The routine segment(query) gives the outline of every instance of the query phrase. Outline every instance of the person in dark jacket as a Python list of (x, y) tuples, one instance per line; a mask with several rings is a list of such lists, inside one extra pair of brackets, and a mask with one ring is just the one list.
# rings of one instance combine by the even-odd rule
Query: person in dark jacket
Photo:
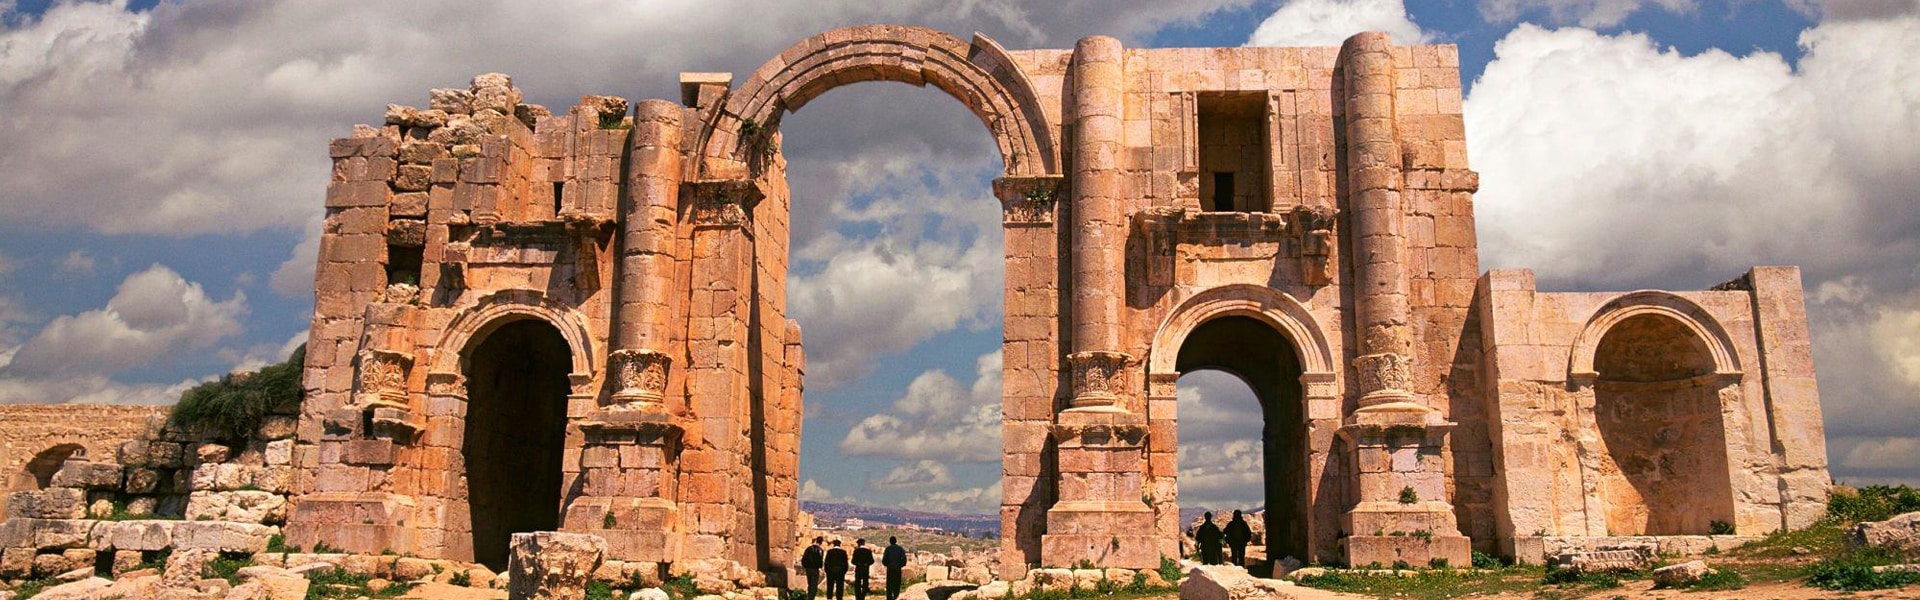
[(907, 555), (905, 549), (898, 544), (896, 537), (889, 536), (889, 545), (883, 552), (882, 563), (886, 571), (886, 600), (897, 600), (901, 590), (902, 578), (902, 570), (907, 563)]
[(864, 539), (857, 539), (851, 558), (853, 573), (854, 596), (856, 600), (864, 600), (869, 590), (871, 567), (875, 561), (872, 550), (865, 543)]
[(821, 576), (821, 572), (824, 562), (823, 537), (816, 537), (804, 551), (801, 560), (801, 565), (804, 571), (807, 582), (807, 595), (809, 599), (817, 597), (818, 588)]
[(1213, 521), (1213, 514), (1209, 512), (1204, 514), (1204, 522), (1197, 530), (1195, 538), (1200, 550), (1201, 562), (1206, 565), (1218, 565), (1222, 563), (1222, 548), (1223, 534), (1220, 528)]
[(845, 577), (849, 567), (849, 557), (847, 551), (841, 548), (841, 543), (837, 539), (831, 542), (831, 547), (825, 554), (824, 565), (827, 577), (826, 582), (826, 594), (833, 600), (843, 600), (845, 592)]
[(1232, 518), (1224, 530), (1224, 539), (1230, 550), (1232, 564), (1245, 568), (1245, 548), (1252, 539), (1252, 532), (1240, 510), (1234, 510)]

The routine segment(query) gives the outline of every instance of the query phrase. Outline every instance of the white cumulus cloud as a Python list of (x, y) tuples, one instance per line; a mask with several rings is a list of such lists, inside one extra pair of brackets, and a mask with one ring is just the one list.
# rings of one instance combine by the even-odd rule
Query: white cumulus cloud
[(1220, 509), (1263, 507), (1265, 501), (1262, 436), (1265, 423), (1261, 407), (1252, 390), (1235, 376), (1219, 371), (1200, 371), (1181, 377), (1176, 388), (1179, 434), (1178, 462), (1179, 468), (1178, 490), (1181, 506)]
[(200, 284), (191, 282), (159, 263), (125, 278), (104, 308), (55, 318), (25, 344), (0, 373), (0, 378), (37, 378), (83, 374), (109, 374), (128, 368), (148, 366), (191, 351), (203, 349), (242, 333), (242, 321), (248, 310), (244, 293), (237, 291), (225, 301), (208, 297)]
[(1415, 44), (1428, 42), (1432, 38), (1407, 16), (1404, 0), (1289, 0), (1262, 22), (1252, 35), (1247, 46), (1337, 46), (1355, 34), (1368, 31), (1381, 31), (1389, 34), (1395, 44)]
[(923, 459), (910, 463), (896, 466), (880, 478), (868, 482), (869, 487), (876, 491), (908, 490), (947, 487), (953, 485), (953, 477), (949, 468), (942, 462), (929, 459)]
[(888, 412), (867, 417), (853, 427), (838, 446), (843, 453), (854, 456), (871, 456), (918, 460), (931, 459), (952, 462), (995, 462), (1001, 459), (1001, 353), (996, 351), (978, 358), (976, 379), (968, 387), (941, 370), (925, 371), (911, 382), (905, 395), (894, 402)]

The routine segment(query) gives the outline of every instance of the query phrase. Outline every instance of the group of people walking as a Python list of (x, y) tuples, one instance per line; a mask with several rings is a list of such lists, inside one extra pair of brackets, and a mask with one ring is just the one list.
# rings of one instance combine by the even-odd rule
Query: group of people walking
[[(845, 577), (851, 567), (853, 572), (854, 599), (864, 600), (869, 590), (871, 566), (875, 563), (873, 552), (863, 539), (856, 539), (851, 554), (841, 547), (841, 540), (832, 540), (830, 547), (823, 548), (824, 537), (815, 537), (802, 554), (801, 562), (807, 581), (807, 598), (816, 598), (824, 569), (827, 595), (834, 600), (844, 599), (846, 586)], [(897, 600), (901, 590), (903, 569), (907, 562), (906, 550), (898, 544), (896, 537), (890, 537), (879, 563), (885, 568), (885, 600)]]
[(1240, 510), (1234, 510), (1232, 518), (1224, 530), (1214, 523), (1213, 512), (1205, 513), (1203, 522), (1196, 531), (1195, 540), (1199, 548), (1202, 564), (1217, 565), (1222, 564), (1223, 554), (1222, 542), (1231, 549), (1231, 563), (1237, 566), (1246, 567), (1245, 549), (1253, 537), (1251, 528), (1245, 520)]

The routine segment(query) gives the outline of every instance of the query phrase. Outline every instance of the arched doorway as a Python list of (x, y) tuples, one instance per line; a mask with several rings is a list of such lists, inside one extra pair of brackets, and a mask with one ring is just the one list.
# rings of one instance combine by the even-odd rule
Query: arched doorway
[(466, 489), (474, 561), (499, 571), (506, 566), (510, 536), (514, 533), (558, 529), (561, 508), (562, 466), (572, 356), (568, 342), (554, 326), (539, 319), (520, 319), (500, 325), (481, 335), (465, 354), (468, 394), (463, 443)]
[(44, 489), (50, 485), (53, 477), (69, 458), (86, 456), (84, 447), (78, 444), (59, 444), (38, 453), (25, 464), (21, 472), (16, 475), (9, 489), (13, 491)]
[(1248, 316), (1229, 315), (1211, 319), (1198, 326), (1180, 343), (1174, 369), (1183, 376), (1200, 371), (1213, 370), (1228, 373), (1243, 381), (1257, 400), (1263, 424), (1259, 440), (1265, 514), (1265, 557), (1310, 557), (1307, 525), (1311, 503), (1307, 457), (1308, 431), (1301, 377), (1304, 370), (1298, 351), (1287, 337), (1264, 322)]
[(1707, 341), (1679, 319), (1660, 313), (1645, 313), (1623, 319), (1608, 328), (1594, 350), (1594, 419), (1606, 451), (1599, 464), (1606, 525), (1609, 535), (1675, 535), (1712, 533), (1716, 522), (1731, 524), (1734, 520), (1726, 435), (1721, 408), (1723, 394), (1731, 392), (1732, 382), (1717, 375), (1715, 359)]

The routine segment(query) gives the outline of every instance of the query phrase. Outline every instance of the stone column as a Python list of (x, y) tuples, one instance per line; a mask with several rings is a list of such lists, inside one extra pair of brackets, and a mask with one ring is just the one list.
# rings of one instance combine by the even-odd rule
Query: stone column
[(673, 289), (675, 233), (682, 177), (681, 148), (681, 106), (664, 100), (651, 100), (638, 103), (631, 139), (627, 183), (629, 202), (623, 223), (623, 241), (617, 297), (617, 318), (609, 369), (614, 389), (611, 410), (660, 411), (672, 360), (663, 350), (668, 347), (669, 296)]
[(664, 350), (669, 347), (670, 293), (674, 288), (675, 250), (682, 175), (681, 146), (683, 108), (671, 102), (650, 99), (637, 105), (627, 158), (627, 203), (623, 223), (615, 322), (607, 381), (613, 388), (610, 406), (600, 407), (579, 424), (584, 440), (580, 462), (581, 483), (576, 495), (569, 497), (562, 523), (562, 530), (605, 534), (613, 556), (626, 561), (667, 562), (678, 556), (675, 470), (684, 430), (667, 411), (663, 399), (673, 359)]
[(1412, 401), (1408, 293), (1403, 259), (1405, 255), (1400, 163), (1394, 116), (1395, 71), (1389, 38), (1383, 33), (1362, 33), (1348, 40), (1345, 61), (1347, 152), (1356, 286), (1354, 294), (1362, 355), (1355, 360), (1362, 409)]
[(1406, 274), (1400, 161), (1395, 119), (1396, 75), (1390, 40), (1385, 33), (1369, 32), (1350, 37), (1344, 47), (1346, 137), (1356, 311), (1360, 356), (1353, 361), (1359, 408), (1338, 432), (1351, 455), (1358, 502), (1343, 520), (1348, 565), (1407, 563), (1424, 567), (1439, 559), (1457, 567), (1470, 559), (1469, 540), (1459, 533), (1453, 509), (1445, 497), (1445, 438), (1452, 427), (1437, 410), (1417, 402), (1412, 391), (1411, 326)]
[(1126, 224), (1123, 206), (1124, 181), (1119, 162), (1122, 145), (1123, 48), (1117, 39), (1094, 35), (1078, 42), (1070, 68), (1074, 105), (1071, 226), (1072, 320), (1072, 353), (1067, 357), (1073, 386), (1072, 409), (1120, 410), (1124, 390), (1116, 383), (1133, 358), (1121, 351), (1122, 305), (1124, 297), (1124, 256)]

